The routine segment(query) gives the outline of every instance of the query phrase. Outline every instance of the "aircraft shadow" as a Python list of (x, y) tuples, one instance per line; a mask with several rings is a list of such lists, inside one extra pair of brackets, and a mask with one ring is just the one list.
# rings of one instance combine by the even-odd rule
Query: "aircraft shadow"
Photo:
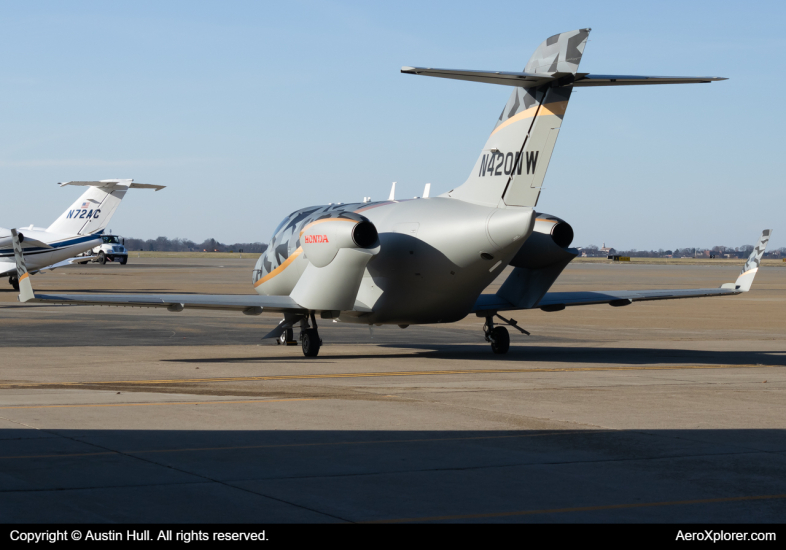
[[(201, 523), (300, 523), (397, 521), (545, 523), (656, 522), (683, 523), (781, 523), (786, 512), (786, 429), (563, 430), (504, 429), (492, 430), (446, 430), (198, 429), (207, 417), (194, 417), (195, 404), (167, 407), (167, 416), (178, 422), (195, 424), (197, 429), (2, 429), (3, 459), (0, 463), (0, 514), (6, 523), (42, 522)], [(285, 413), (320, 415), (324, 414), (324, 400), (233, 406), (234, 418), (244, 410), (243, 423), (264, 422), (265, 415), (275, 414), (283, 426)], [(411, 414), (413, 422), (424, 414), (411, 403), (377, 401), (372, 404), (379, 414)], [(102, 415), (140, 414), (141, 407), (104, 409)], [(201, 414), (228, 414), (224, 405), (202, 405)], [(369, 403), (351, 402), (359, 415)]]
[(299, 346), (290, 347), (288, 352), (281, 353), (288, 348), (277, 349), (269, 355), (242, 358), (234, 357), (215, 357), (164, 359), (163, 362), (212, 363), (279, 362), (296, 360), (315, 361), (349, 360), (353, 359), (372, 360), (382, 360), (387, 358), (448, 360), (456, 362), (475, 362), (503, 364), (518, 363), (563, 363), (629, 365), (682, 365), (686, 364), (709, 365), (743, 365), (786, 366), (786, 350), (761, 352), (745, 351), (720, 351), (650, 348), (622, 348), (535, 346), (512, 346), (506, 355), (494, 355), (487, 344), (449, 345), (412, 345), (386, 344), (379, 347), (410, 348), (413, 352), (375, 354), (371, 353), (345, 354), (331, 354), (328, 346), (323, 347), (320, 356), (313, 360), (302, 357)]

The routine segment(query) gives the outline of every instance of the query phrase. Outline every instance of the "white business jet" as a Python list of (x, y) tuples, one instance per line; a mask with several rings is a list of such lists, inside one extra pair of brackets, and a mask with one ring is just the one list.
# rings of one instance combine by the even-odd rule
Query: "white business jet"
[[(68, 185), (89, 187), (64, 213), (47, 228), (33, 227), (17, 228), (27, 266), (30, 274), (72, 263), (77, 260), (76, 255), (101, 244), (102, 235), (115, 211), (129, 188), (162, 189), (166, 186), (136, 183), (131, 179), (110, 179), (98, 181), (73, 181), (59, 183), (61, 187)], [(10, 229), (0, 228), (0, 277), (8, 276), (12, 288), (19, 289)]]

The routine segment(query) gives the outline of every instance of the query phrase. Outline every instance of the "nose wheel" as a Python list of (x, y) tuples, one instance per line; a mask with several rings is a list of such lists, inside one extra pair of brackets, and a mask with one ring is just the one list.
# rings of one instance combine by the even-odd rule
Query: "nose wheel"
[(297, 341), (294, 338), (294, 332), (291, 328), (289, 329), (285, 329), (282, 333), (276, 340), (278, 345), (283, 345), (292, 346), (297, 345)]

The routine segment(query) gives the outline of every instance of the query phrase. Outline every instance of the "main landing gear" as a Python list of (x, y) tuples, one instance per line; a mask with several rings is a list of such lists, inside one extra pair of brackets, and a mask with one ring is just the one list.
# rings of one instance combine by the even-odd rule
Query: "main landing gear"
[(281, 345), (293, 346), (298, 344), (294, 337), (294, 326), (299, 322), (300, 334), (300, 340), (303, 352), (306, 357), (315, 357), (318, 355), (322, 342), (318, 333), (316, 320), (314, 311), (307, 314), (300, 313), (292, 314), (285, 314), (285, 318), (279, 325), (281, 332), (276, 338), (276, 344)]
[(10, 276), (8, 280), (9, 280), (9, 284), (11, 285), (14, 290), (19, 291), (19, 284), (18, 277), (14, 276)]
[(319, 336), (314, 312), (311, 312), (310, 316), (311, 322), (311, 328), (308, 324), (308, 317), (304, 317), (301, 321), (301, 331), (300, 336), (303, 353), (305, 357), (315, 357), (318, 355), (322, 342), (321, 338)]
[(503, 326), (494, 326), (493, 318), (496, 316), (508, 325), (513, 327), (526, 335), (530, 335), (530, 333), (519, 327), (517, 322), (512, 319), (506, 319), (496, 314), (486, 316), (486, 322), (483, 327), (485, 340), (490, 343), (494, 354), (507, 354), (510, 344), (510, 338), (508, 330)]

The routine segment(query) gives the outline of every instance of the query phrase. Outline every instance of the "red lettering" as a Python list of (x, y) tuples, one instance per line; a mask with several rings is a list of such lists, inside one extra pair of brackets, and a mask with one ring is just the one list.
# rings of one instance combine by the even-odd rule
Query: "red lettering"
[(306, 235), (305, 240), (305, 244), (324, 243), (330, 243), (326, 235)]

